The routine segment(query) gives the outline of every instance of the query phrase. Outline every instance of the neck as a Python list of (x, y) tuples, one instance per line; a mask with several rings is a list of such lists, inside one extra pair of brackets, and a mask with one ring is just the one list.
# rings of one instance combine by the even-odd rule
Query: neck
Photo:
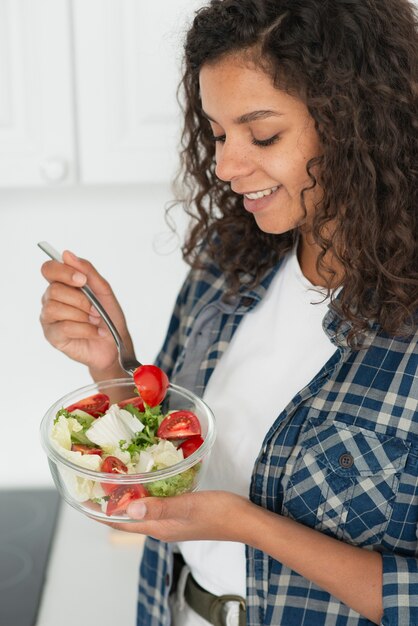
[(321, 248), (311, 239), (309, 235), (305, 233), (301, 233), (297, 253), (301, 270), (305, 277), (314, 285), (332, 289), (340, 285), (343, 277), (343, 269), (340, 263), (336, 260), (332, 251), (328, 251), (323, 258), (321, 269), (319, 273), (317, 266), (318, 257), (321, 252)]

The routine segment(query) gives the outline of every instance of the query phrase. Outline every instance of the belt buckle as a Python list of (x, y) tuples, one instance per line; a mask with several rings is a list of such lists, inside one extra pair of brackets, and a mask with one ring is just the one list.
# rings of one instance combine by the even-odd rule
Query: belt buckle
[(210, 619), (211, 623), (215, 626), (225, 626), (225, 621), (223, 617), (221, 612), (224, 605), (228, 602), (237, 602), (239, 605), (240, 614), (239, 621), (239, 625), (246, 624), (241, 619), (241, 611), (243, 611), (245, 617), (246, 604), (245, 601), (241, 596), (225, 594), (217, 597), (213, 600), (210, 609)]

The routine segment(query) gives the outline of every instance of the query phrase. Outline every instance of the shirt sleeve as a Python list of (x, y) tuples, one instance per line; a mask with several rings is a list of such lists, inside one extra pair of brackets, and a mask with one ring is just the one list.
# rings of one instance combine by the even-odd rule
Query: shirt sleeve
[(413, 557), (405, 557), (393, 554), (382, 553), (383, 565), (383, 606), (384, 612), (381, 624), (383, 626), (397, 626), (418, 624), (418, 559)]

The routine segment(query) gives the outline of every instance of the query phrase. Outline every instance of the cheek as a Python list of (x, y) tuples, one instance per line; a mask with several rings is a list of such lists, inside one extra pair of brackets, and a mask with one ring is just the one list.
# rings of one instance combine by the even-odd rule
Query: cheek
[[(308, 173), (307, 167), (310, 160), (318, 154), (309, 150), (302, 151), (304, 152), (295, 151), (294, 155), (288, 154), (289, 160), (287, 170), (289, 187), (295, 192), (299, 194), (303, 189), (312, 187), (313, 182), (311, 176), (317, 177), (318, 168), (315, 165), (310, 168)], [(314, 189), (310, 189), (305, 195), (315, 196), (318, 192), (318, 184), (316, 184)], [(297, 155), (295, 160), (295, 154)]]
[(307, 161), (303, 158), (296, 160), (289, 154), (288, 156), (281, 160), (281, 164), (276, 170), (279, 182), (283, 185), (289, 194), (289, 195), (294, 196), (298, 199), (302, 190), (307, 187), (311, 187), (311, 180), (306, 170), (306, 165)]

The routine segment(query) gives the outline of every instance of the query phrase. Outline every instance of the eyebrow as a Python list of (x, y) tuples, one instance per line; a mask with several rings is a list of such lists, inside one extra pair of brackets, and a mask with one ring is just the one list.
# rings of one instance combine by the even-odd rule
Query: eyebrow
[[(242, 115), (234, 119), (234, 123), (238, 124), (242, 124), (267, 118), (273, 116), (279, 116), (283, 115), (282, 113), (270, 110), (257, 110)], [(217, 123), (213, 118), (202, 109), (202, 114), (210, 121)]]

